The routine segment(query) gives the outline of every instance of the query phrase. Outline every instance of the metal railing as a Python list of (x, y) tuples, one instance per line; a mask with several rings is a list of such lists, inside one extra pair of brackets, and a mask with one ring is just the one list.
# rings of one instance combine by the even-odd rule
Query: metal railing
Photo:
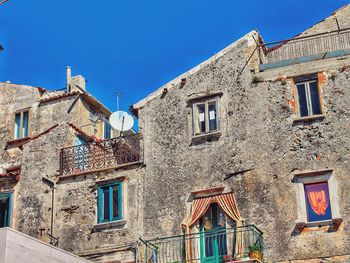
[(253, 259), (259, 262), (263, 262), (263, 250), (264, 246), (262, 233), (258, 228), (252, 225), (233, 228), (223, 228), (206, 231), (201, 231), (195, 234), (183, 235), (156, 239), (141, 242), (139, 252), (139, 262), (146, 262), (169, 263), (182, 262), (206, 262), (210, 263), (219, 262), (236, 262)]
[[(350, 28), (341, 30), (328, 32), (312, 35), (297, 37), (291, 39), (285, 40), (264, 44), (259, 45), (260, 60), (262, 64), (268, 63), (272, 63), (299, 58), (315, 55), (327, 56), (327, 53), (332, 52), (346, 50), (350, 50)], [(343, 54), (340, 51), (339, 55)], [(338, 56), (335, 53), (334, 56)]]
[(68, 175), (92, 171), (98, 170), (100, 169), (116, 167), (120, 165), (140, 161), (140, 134), (133, 134), (121, 137), (108, 139), (61, 149), (60, 156), (60, 176), (64, 175)]
[(52, 246), (58, 247), (59, 241), (59, 237), (52, 236), (50, 233), (47, 233), (48, 236), (50, 240), (49, 244), (54, 245)]

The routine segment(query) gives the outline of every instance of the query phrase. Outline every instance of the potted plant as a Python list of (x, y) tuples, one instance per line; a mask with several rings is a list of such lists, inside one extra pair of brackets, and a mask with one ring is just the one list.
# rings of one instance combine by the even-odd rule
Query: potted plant
[(250, 259), (256, 259), (262, 261), (263, 259), (263, 249), (261, 244), (259, 243), (261, 242), (256, 242), (254, 245), (250, 246), (248, 246), (249, 254)]

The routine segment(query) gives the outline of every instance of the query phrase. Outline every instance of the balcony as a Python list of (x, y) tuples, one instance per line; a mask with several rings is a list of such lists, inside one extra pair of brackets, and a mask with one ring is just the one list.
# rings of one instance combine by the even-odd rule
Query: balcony
[(343, 56), (350, 55), (350, 28), (341, 30), (328, 32), (312, 35), (296, 37), (291, 39), (259, 45), (260, 71), (302, 63)]
[(185, 262), (203, 262), (207, 263), (222, 262), (263, 262), (263, 240), (262, 233), (258, 228), (253, 225), (249, 225), (230, 229), (224, 228), (202, 232), (194, 234), (176, 236), (144, 241), (140, 244), (140, 262), (174, 263)]
[(63, 176), (86, 173), (91, 172), (115, 168), (129, 164), (135, 163), (140, 161), (140, 134), (133, 134), (121, 137), (108, 139), (61, 149), (60, 156), (60, 166), (59, 175)]

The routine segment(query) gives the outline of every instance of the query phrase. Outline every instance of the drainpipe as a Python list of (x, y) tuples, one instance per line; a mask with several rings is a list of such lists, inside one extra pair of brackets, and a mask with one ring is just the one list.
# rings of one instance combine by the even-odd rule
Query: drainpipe
[[(43, 180), (47, 181), (50, 185), (51, 190), (52, 188), (52, 194), (51, 211), (51, 215), (50, 232), (50, 236), (53, 237), (53, 232), (54, 216), (54, 200), (55, 196), (56, 182), (49, 178), (44, 176), (43, 179)], [(51, 241), (50, 242), (51, 244)]]

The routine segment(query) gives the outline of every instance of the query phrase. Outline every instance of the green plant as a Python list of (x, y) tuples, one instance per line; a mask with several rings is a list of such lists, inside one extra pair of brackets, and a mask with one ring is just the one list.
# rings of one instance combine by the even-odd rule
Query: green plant
[(257, 251), (262, 253), (263, 252), (263, 248), (260, 242), (256, 242), (254, 245), (250, 246), (248, 246), (248, 248), (249, 252), (253, 252)]
[(254, 75), (256, 76), (253, 76), (252, 81), (252, 83), (257, 84), (255, 83), (263, 82), (264, 81), (262, 77), (258, 76)]
[(331, 74), (330, 79), (333, 81), (335, 81), (336, 75), (335, 74)]

